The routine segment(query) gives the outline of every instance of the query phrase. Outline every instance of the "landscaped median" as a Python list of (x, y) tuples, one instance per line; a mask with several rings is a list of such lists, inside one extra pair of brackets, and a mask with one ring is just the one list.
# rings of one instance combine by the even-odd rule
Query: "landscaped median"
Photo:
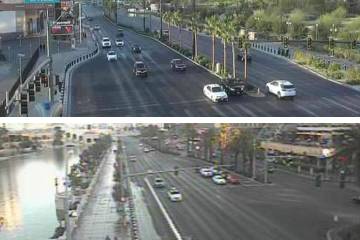
[(360, 85), (360, 68), (355, 66), (345, 69), (340, 64), (336, 63), (331, 63), (325, 60), (315, 56), (310, 53), (306, 53), (300, 50), (295, 50), (294, 55), (294, 61), (299, 64), (304, 66), (328, 78), (333, 79), (339, 82), (348, 84), (353, 85)]

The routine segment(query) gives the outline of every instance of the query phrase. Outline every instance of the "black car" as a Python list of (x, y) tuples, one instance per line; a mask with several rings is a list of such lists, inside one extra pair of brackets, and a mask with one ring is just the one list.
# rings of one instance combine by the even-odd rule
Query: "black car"
[(93, 21), (93, 18), (91, 17), (87, 17), (88, 22), (89, 21)]
[(222, 83), (221, 84), (221, 85), (227, 94), (230, 95), (236, 96), (243, 95), (245, 92), (245, 86), (246, 86), (244, 82), (236, 80), (228, 80)]
[(138, 45), (133, 45), (131, 49), (133, 53), (138, 54), (142, 53), (141, 52), (141, 47)]
[[(242, 52), (237, 55), (238, 59), (238, 61), (244, 62), (245, 61), (245, 57), (243, 52)], [(251, 63), (250, 62), (252, 61), (252, 57), (248, 52), (247, 55), (247, 62)]]
[(171, 69), (174, 71), (184, 71), (186, 70), (186, 66), (183, 60), (179, 59), (172, 59), (171, 62)]
[(133, 70), (134, 74), (137, 76), (147, 77), (148, 74), (146, 65), (141, 61), (136, 61), (138, 62), (135, 62)]

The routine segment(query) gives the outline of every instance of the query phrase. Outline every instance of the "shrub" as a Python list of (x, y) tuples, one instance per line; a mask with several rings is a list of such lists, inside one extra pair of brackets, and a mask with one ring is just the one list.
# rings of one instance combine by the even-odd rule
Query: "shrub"
[(349, 68), (346, 72), (346, 75), (347, 83), (354, 85), (356, 85), (360, 84), (360, 69), (355, 67), (351, 67), (353, 68)]

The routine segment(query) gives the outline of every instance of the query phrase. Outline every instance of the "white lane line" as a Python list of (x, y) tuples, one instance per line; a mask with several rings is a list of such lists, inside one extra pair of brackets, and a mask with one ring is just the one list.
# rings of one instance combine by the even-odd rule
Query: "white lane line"
[(298, 108), (299, 108), (309, 114), (315, 117), (317, 116), (319, 116), (310, 110), (306, 108), (299, 104), (294, 103), (294, 105)]
[(360, 114), (360, 112), (352, 109), (344, 105), (339, 103), (334, 100), (330, 99), (326, 97), (323, 97), (321, 98), (333, 104), (334, 105), (341, 107), (347, 110), (356, 114)]

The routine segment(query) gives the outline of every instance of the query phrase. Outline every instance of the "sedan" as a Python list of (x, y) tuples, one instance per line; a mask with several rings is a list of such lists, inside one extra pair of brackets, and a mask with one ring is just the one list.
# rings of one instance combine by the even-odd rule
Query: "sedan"
[(204, 177), (212, 177), (213, 175), (213, 171), (211, 169), (207, 168), (203, 168), (201, 169), (200, 170), (200, 174)]
[(219, 175), (216, 175), (212, 177), (213, 182), (216, 184), (221, 185), (225, 185), (226, 183), (226, 179)]
[(124, 45), (124, 40), (120, 39), (116, 39), (115, 41), (115, 45), (119, 47), (123, 47)]
[(115, 51), (109, 51), (107, 54), (107, 60), (110, 61), (117, 61), (117, 55)]
[(241, 81), (232, 80), (228, 80), (223, 82), (222, 81), (221, 85), (225, 91), (228, 95), (236, 96), (243, 95), (245, 92), (245, 87), (246, 87), (245, 83)]
[(239, 177), (235, 175), (229, 174), (226, 179), (228, 183), (235, 184), (240, 184), (240, 179)]
[(162, 178), (158, 177), (156, 179), (155, 177), (154, 183), (155, 184), (153, 184), (155, 188), (161, 188), (165, 187), (165, 182)]
[(186, 66), (183, 60), (179, 59), (172, 59), (170, 63), (171, 65), (171, 69), (174, 71), (184, 71), (186, 70)]
[(100, 30), (100, 26), (99, 25), (95, 25), (94, 28), (94, 30)]
[(183, 200), (182, 199), (182, 195), (179, 190), (178, 190), (174, 187), (173, 187), (169, 189), (168, 194), (169, 199), (174, 202), (179, 201)]
[(276, 95), (279, 99), (283, 98), (288, 97), (292, 99), (296, 96), (296, 90), (294, 86), (291, 82), (284, 80), (274, 80), (274, 81), (267, 83), (266, 86), (267, 92)]
[(227, 94), (222, 87), (218, 84), (210, 84), (204, 86), (203, 91), (204, 95), (214, 102), (228, 101), (228, 96)]

